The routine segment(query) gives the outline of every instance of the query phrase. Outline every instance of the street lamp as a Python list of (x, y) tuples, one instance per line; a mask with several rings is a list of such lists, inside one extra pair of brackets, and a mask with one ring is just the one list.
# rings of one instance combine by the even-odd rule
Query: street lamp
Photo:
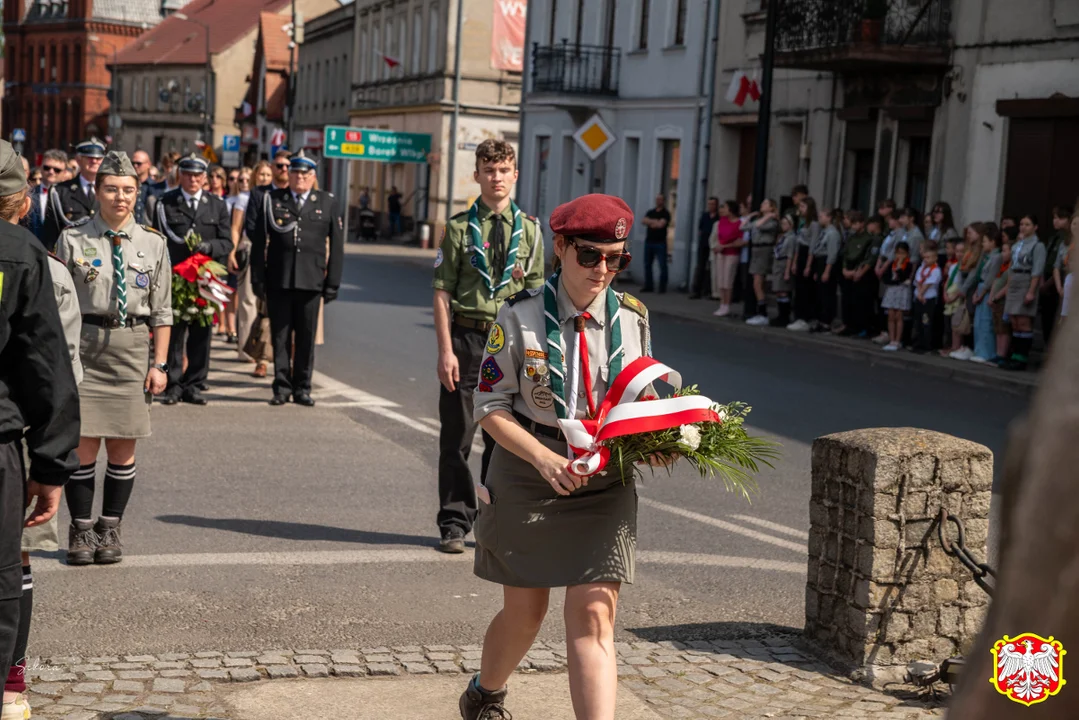
[(182, 12), (174, 12), (170, 17), (200, 25), (204, 29), (205, 37), (205, 50), (206, 56), (204, 85), (205, 85), (203, 110), (204, 116), (204, 122), (203, 137), (207, 147), (213, 147), (211, 114), (212, 104), (210, 99), (212, 94), (211, 86), (212, 68), (210, 42), (210, 28), (208, 24), (189, 16)]

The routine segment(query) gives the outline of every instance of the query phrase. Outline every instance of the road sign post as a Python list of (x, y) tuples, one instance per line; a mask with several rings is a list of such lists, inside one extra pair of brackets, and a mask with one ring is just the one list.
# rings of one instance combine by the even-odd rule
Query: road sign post
[(392, 163), (426, 163), (431, 150), (431, 134), (407, 133), (376, 129), (354, 128), (339, 126), (326, 126), (324, 130), (324, 157)]
[(222, 137), (222, 155), (221, 160), (223, 166), (231, 168), (240, 166), (240, 135), (226, 135)]

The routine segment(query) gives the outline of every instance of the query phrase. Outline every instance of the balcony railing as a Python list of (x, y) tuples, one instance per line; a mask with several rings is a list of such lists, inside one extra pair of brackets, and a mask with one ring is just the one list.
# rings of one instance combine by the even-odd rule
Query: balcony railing
[(866, 65), (945, 66), (950, 52), (952, 9), (952, 0), (771, 0), (777, 12), (776, 61), (777, 66), (833, 70), (856, 70)]
[(532, 91), (539, 93), (575, 94), (617, 96), (621, 49), (614, 47), (572, 44), (564, 40), (560, 45), (544, 45), (534, 44), (532, 54)]

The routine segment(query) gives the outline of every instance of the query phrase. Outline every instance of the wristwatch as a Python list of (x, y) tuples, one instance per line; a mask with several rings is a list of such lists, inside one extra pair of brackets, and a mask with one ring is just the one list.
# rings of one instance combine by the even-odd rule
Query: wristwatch
[(166, 363), (158, 363), (160, 364), (155, 364), (151, 367), (160, 371), (165, 374), (168, 374), (169, 369), (169, 365)]

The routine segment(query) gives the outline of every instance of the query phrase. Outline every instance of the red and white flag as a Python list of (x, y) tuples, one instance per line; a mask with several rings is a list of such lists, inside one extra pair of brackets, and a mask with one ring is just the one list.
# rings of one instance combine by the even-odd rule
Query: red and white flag
[(397, 67), (401, 64), (400, 60), (387, 54), (383, 53), (377, 49), (374, 49), (375, 54), (379, 57), (392, 69)]
[(761, 92), (760, 87), (756, 79), (750, 79), (743, 71), (739, 70), (734, 73), (725, 97), (727, 101), (732, 103), (741, 108), (748, 98), (758, 102), (761, 96)]

